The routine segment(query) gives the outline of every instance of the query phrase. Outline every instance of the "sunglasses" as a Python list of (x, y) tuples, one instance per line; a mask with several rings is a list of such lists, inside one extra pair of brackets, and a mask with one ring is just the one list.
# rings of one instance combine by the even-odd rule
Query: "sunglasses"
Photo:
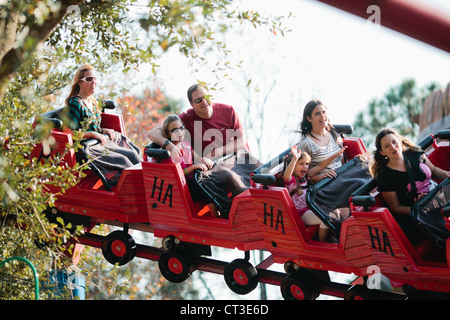
[(89, 76), (85, 77), (79, 80), (82, 80), (89, 83), (89, 82), (93, 82), (91, 81), (96, 80), (96, 77), (92, 76)]
[(168, 132), (172, 133), (176, 133), (180, 130), (183, 131), (185, 130), (185, 126), (180, 126), (182, 127), (171, 129), (173, 130), (168, 130)]
[(202, 97), (200, 97), (192, 101), (197, 104), (202, 102), (204, 98), (207, 102), (209, 100), (204, 96)]

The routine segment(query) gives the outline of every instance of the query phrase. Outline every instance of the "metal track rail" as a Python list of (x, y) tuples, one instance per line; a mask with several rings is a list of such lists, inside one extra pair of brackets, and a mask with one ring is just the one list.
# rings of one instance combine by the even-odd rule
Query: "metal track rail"
[[(197, 270), (222, 275), (224, 274), (224, 270), (228, 262), (202, 257), (193, 257), (191, 261), (193, 267)], [(344, 298), (345, 294), (352, 285), (333, 282), (329, 282), (317, 282), (315, 283), (321, 294)], [(264, 267), (262, 268), (256, 266), (259, 282), (276, 286), (280, 286), (283, 280), (287, 275), (284, 273), (265, 269), (263, 263), (260, 264)], [(158, 261), (165, 249), (140, 244), (136, 244), (136, 257), (154, 261)], [(104, 236), (88, 233), (78, 236), (78, 240), (81, 244), (101, 249)], [(371, 290), (371, 296), (376, 299), (401, 300), (405, 299), (405, 295), (377, 290)]]

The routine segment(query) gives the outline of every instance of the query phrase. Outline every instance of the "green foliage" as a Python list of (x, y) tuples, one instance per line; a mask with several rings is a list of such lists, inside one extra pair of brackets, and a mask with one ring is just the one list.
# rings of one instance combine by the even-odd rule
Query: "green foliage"
[[(37, 115), (63, 105), (74, 71), (83, 63), (88, 62), (94, 66), (99, 75), (107, 75), (102, 95), (109, 98), (125, 89), (130, 89), (128, 83), (121, 81), (120, 75), (148, 63), (157, 69), (156, 60), (170, 48), (175, 47), (189, 58), (202, 60), (200, 50), (218, 49), (220, 53), (227, 55), (226, 44), (219, 40), (218, 33), (224, 32), (235, 24), (248, 22), (255, 26), (267, 26), (272, 32), (284, 34), (280, 18), (267, 19), (254, 12), (241, 12), (229, 9), (234, 3), (230, 0), (208, 1), (150, 0), (146, 1), (126, 0), (108, 0), (28, 1), (12, 0), (1, 6), (0, 21), (4, 32), (0, 46), (0, 261), (13, 256), (27, 257), (38, 269), (41, 279), (45, 279), (48, 270), (66, 269), (71, 267), (70, 252), (74, 246), (66, 247), (67, 241), (80, 230), (60, 219), (50, 223), (44, 211), (52, 207), (57, 197), (75, 184), (83, 174), (84, 164), (69, 169), (62, 161), (64, 154), (60, 154), (38, 162), (36, 157), (30, 157), (36, 144), (41, 142), (48, 151), (54, 142), (50, 136), (50, 127), (43, 126), (33, 129), (31, 124)], [(126, 291), (133, 277), (126, 269), (116, 268), (103, 272), (106, 268), (100, 264), (96, 255), (85, 255), (79, 271), (87, 274), (89, 283), (107, 283), (95, 298), (141, 297)], [(29, 270), (20, 263), (12, 263), (0, 270), (0, 281), (7, 282), (8, 286), (0, 285), (0, 299), (32, 299), (33, 289), (29, 282), (31, 278)], [(46, 299), (55, 298), (50, 287), (46, 286), (40, 297)], [(8, 281), (11, 276), (22, 281)], [(175, 292), (182, 292), (178, 286)], [(76, 141), (74, 149), (79, 147)]]
[(138, 48), (139, 39), (136, 34), (137, 26), (135, 22), (128, 17), (128, 7), (136, 1), (125, 1), (94, 1), (84, 2), (75, 8), (77, 9), (68, 14), (52, 33), (48, 39), (47, 43), (63, 61), (71, 61), (73, 65), (81, 65), (82, 63), (89, 62), (95, 66), (97, 70), (107, 70), (111, 65), (119, 64), (124, 71), (128, 70), (130, 65), (136, 65), (143, 62), (149, 62), (150, 56), (148, 53)]
[[(28, 257), (34, 264), (47, 270), (49, 261), (59, 268), (65, 257), (63, 245), (71, 236), (61, 220), (60, 226), (49, 222), (43, 212), (48, 207), (52, 206), (58, 194), (49, 192), (48, 188), (57, 186), (61, 193), (76, 184), (81, 174), (81, 165), (70, 169), (65, 167), (62, 161), (64, 154), (53, 157), (40, 162), (35, 158), (30, 158), (31, 153), (37, 143), (42, 142), (46, 148), (50, 148), (54, 142), (49, 136), (50, 128), (41, 126), (38, 130), (32, 130), (31, 121), (35, 115), (42, 112), (41, 101), (17, 84), (33, 81), (33, 77), (25, 77), (19, 76), (10, 86), (11, 90), (6, 94), (0, 104), (1, 113), (0, 122), (0, 203), (1, 222), (0, 235), (0, 260), (15, 256)], [(31, 286), (24, 287), (19, 283), (13, 288), (6, 286), (0, 286), (0, 298), (21, 299), (30, 295)], [(28, 270), (22, 264), (14, 264), (7, 273), (20, 278), (29, 278)], [(36, 249), (35, 243), (46, 244), (40, 251)], [(0, 270), (5, 273), (9, 269)]]
[(187, 0), (152, 0), (148, 2), (150, 10), (147, 15), (139, 20), (143, 28), (149, 32), (149, 36), (151, 40), (148, 49), (151, 53), (156, 53), (167, 50), (176, 45), (181, 53), (188, 57), (198, 57), (198, 48), (209, 49), (215, 47), (220, 49), (225, 53), (227, 52), (226, 45), (218, 39), (217, 34), (231, 28), (235, 24), (242, 24), (246, 22), (251, 24), (255, 27), (262, 26), (269, 26), (270, 30), (275, 33), (278, 29), (282, 35), (285, 31), (281, 23), (282, 18), (278, 17), (272, 20), (261, 16), (258, 12), (248, 11), (238, 11), (233, 8), (235, 1), (229, 0), (209, 1)]
[(417, 137), (419, 133), (418, 121), (421, 113), (424, 100), (428, 95), (438, 87), (435, 83), (429, 85), (422, 88), (417, 87), (415, 80), (411, 79), (406, 79), (400, 84), (392, 87), (387, 91), (382, 98), (374, 98), (369, 104), (366, 110), (358, 113), (354, 124), (354, 130), (353, 135), (362, 138), (367, 147), (372, 147), (376, 135), (384, 128), (390, 127), (395, 129), (401, 134), (413, 140)]

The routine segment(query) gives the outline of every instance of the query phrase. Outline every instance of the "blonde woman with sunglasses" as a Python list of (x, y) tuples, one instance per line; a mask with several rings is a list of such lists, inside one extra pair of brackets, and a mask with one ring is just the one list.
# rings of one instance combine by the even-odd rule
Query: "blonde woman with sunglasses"
[(76, 71), (72, 84), (70, 93), (66, 100), (65, 116), (63, 120), (65, 125), (72, 130), (81, 130), (86, 129), (81, 139), (87, 139), (91, 138), (99, 140), (99, 144), (87, 148), (86, 153), (91, 157), (112, 186), (117, 182), (123, 169), (129, 167), (142, 161), (141, 150), (122, 134), (111, 129), (100, 127), (101, 121), (101, 111), (98, 105), (98, 101), (94, 97), (97, 81), (94, 68), (89, 64), (85, 64)]

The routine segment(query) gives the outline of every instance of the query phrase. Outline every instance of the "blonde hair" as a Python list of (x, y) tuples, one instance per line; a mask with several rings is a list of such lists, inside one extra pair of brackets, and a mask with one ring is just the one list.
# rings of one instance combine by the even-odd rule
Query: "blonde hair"
[[(71, 90), (68, 96), (65, 101), (66, 104), (68, 104), (69, 99), (73, 97), (78, 95), (80, 90), (80, 87), (78, 83), (84, 76), (85, 73), (89, 71), (94, 70), (94, 67), (88, 63), (87, 63), (83, 65), (75, 72), (75, 74), (72, 83)], [(97, 106), (98, 104), (97, 100), (91, 96), (91, 100), (94, 105)]]

